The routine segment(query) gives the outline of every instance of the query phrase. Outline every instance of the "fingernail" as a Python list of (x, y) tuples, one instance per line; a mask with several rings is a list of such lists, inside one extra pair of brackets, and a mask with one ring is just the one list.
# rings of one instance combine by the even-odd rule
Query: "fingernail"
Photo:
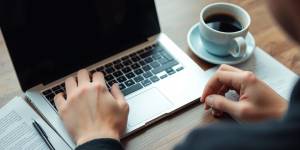
[(209, 95), (211, 96), (206, 97), (206, 99), (205, 100), (207, 105), (212, 106), (214, 98), (212, 97), (214, 96)]

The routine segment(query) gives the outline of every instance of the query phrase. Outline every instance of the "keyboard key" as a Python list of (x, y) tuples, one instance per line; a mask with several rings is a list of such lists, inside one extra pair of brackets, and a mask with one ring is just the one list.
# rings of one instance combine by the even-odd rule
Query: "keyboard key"
[(166, 52), (161, 52), (161, 55), (166, 58), (166, 59), (170, 61), (171, 60), (173, 60), (173, 57), (169, 54)]
[(143, 66), (147, 64), (146, 63), (144, 60), (140, 60), (139, 63), (142, 67)]
[(129, 57), (127, 56), (125, 56), (120, 59), (124, 61), (129, 59)]
[(57, 110), (56, 106), (54, 101), (52, 101), (50, 102), (53, 107)]
[(125, 66), (120, 63), (119, 64), (115, 64), (114, 67), (115, 69), (119, 70), (123, 68)]
[(148, 79), (144, 80), (140, 83), (142, 83), (144, 87), (149, 86), (152, 82)]
[(151, 56), (152, 52), (151, 51), (147, 51), (141, 54), (140, 55), (141, 58), (145, 58)]
[(149, 63), (153, 62), (153, 59), (150, 57), (148, 57), (144, 59), (145, 61), (145, 62)]
[(113, 63), (109, 63), (104, 66), (107, 68), (112, 67)]
[(60, 85), (58, 85), (54, 87), (51, 89), (54, 91), (56, 91), (60, 89)]
[(61, 86), (61, 89), (65, 90), (65, 83), (63, 83), (59, 86)]
[(134, 62), (136, 62), (140, 60), (141, 59), (137, 56), (133, 56), (132, 58), (131, 56), (131, 60)]
[(124, 64), (122, 65), (128, 66), (132, 64), (132, 61), (130, 60), (126, 60), (122, 62)]
[(132, 53), (128, 56), (133, 57), (137, 55), (138, 54), (134, 52)]
[(52, 101), (55, 96), (55, 94), (53, 93), (50, 94), (45, 97), (50, 101)]
[(62, 89), (58, 89), (60, 90), (56, 90), (55, 93), (55, 94), (64, 93), (64, 90)]
[(132, 70), (128, 67), (126, 67), (122, 69), (122, 71), (123, 73), (127, 73), (131, 71)]
[(127, 80), (126, 77), (122, 76), (118, 78), (117, 79), (118, 82), (123, 82)]
[(133, 72), (138, 75), (143, 73), (143, 70), (142, 69), (138, 69)]
[(117, 59), (119, 60), (116, 60), (112, 63), (114, 64), (117, 65), (115, 64), (120, 64), (121, 62), (121, 60)]
[(147, 72), (146, 72), (142, 75), (146, 78), (148, 78), (154, 75), (149, 71)]
[(180, 67), (175, 70), (178, 72), (184, 69), (184, 67)]
[(116, 78), (124, 74), (120, 71), (117, 71), (112, 74), (116, 77)]
[(46, 95), (44, 96), (48, 95), (52, 93), (52, 90), (50, 89), (48, 90), (47, 90), (43, 92), (42, 91), (43, 95)]
[(158, 60), (158, 59), (162, 58), (160, 54), (156, 54), (152, 55), (152, 57), (154, 60)]
[(136, 69), (140, 67), (140, 65), (136, 63), (132, 65), (131, 64), (132, 69)]
[(157, 45), (154, 49), (155, 51), (160, 52), (164, 51), (164, 50), (161, 46)]
[(168, 75), (172, 75), (176, 73), (175, 71), (171, 72), (168, 72)]
[(134, 81), (130, 79), (131, 80), (126, 81), (125, 84), (128, 88), (129, 87), (135, 84), (135, 82)]
[(137, 53), (137, 54), (141, 54), (145, 52), (143, 48), (141, 51), (140, 49)]
[(151, 67), (156, 68), (160, 66), (160, 64), (156, 61), (150, 63)]
[(174, 60), (172, 61), (171, 61), (163, 65), (152, 70), (152, 73), (156, 74), (161, 72), (168, 68), (170, 68), (177, 65), (178, 63), (178, 62)]
[(133, 85), (130, 87), (123, 90), (122, 91), (122, 92), (125, 96), (130, 94), (134, 92), (143, 88), (143, 87), (140, 83), (136, 83), (138, 84)]
[(121, 83), (118, 85), (120, 90), (122, 90), (126, 88), (126, 86), (122, 83)]
[(105, 72), (109, 74), (113, 73), (115, 70), (114, 68), (110, 67), (109, 67), (105, 69)]
[(164, 64), (168, 62), (168, 59), (164, 58), (162, 58), (158, 60), (159, 63), (163, 65)]
[(134, 78), (135, 83), (136, 82), (139, 82), (144, 80), (144, 78), (140, 75)]
[(118, 83), (116, 80), (112, 80), (108, 82), (108, 84), (111, 88), (113, 84)]
[(173, 68), (169, 68), (165, 70), (168, 74), (168, 75), (172, 75), (172, 74), (176, 73), (175, 70), (171, 69)]
[(161, 76), (160, 75), (160, 79), (163, 79), (169, 76), (166, 74)]
[(149, 65), (146, 65), (141, 68), (146, 72), (152, 69), (151, 68)]
[(135, 74), (131, 72), (125, 75), (128, 79), (130, 79), (135, 77)]
[(159, 81), (160, 79), (156, 76), (152, 76), (154, 77), (150, 77), (150, 79), (153, 83)]
[(115, 78), (111, 75), (107, 75), (106, 77), (105, 75), (105, 80), (108, 81), (113, 80)]
[(144, 49), (146, 50), (148, 50), (152, 49), (152, 46), (149, 46)]
[(104, 68), (102, 65), (100, 68), (99, 66), (96, 70), (99, 72), (103, 72)]
[(143, 66), (142, 68), (145, 72), (151, 70), (151, 67), (148, 65)]

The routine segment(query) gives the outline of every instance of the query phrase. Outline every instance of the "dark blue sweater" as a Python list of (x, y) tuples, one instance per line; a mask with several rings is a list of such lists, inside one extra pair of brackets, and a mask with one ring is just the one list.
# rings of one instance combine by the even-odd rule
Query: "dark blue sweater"
[[(184, 141), (176, 146), (174, 150), (193, 150), (224, 149), (247, 149), (251, 150), (256, 149), (261, 149), (263, 150), (270, 149), (274, 150), (279, 149), (295, 149), (299, 148), (300, 144), (300, 81), (298, 81), (292, 93), (289, 106), (287, 113), (282, 121), (268, 121), (261, 123), (243, 125), (232, 122), (225, 122), (212, 125), (205, 128), (199, 128), (192, 131)], [(118, 141), (110, 139), (97, 139), (79, 146), (76, 150), (99, 150), (97, 149), (121, 150), (123, 149), (121, 145)]]

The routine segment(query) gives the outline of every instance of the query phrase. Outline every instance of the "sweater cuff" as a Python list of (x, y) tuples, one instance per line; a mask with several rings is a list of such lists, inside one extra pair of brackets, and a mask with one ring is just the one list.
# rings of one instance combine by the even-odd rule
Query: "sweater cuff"
[(123, 150), (123, 148), (121, 144), (118, 140), (109, 138), (100, 138), (102, 139), (97, 139), (89, 141), (76, 147), (76, 150), (99, 150), (97, 149), (106, 150)]

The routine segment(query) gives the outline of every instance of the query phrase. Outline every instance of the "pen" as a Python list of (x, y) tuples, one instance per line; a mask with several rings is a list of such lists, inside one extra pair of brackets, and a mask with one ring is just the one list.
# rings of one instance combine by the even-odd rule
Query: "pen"
[(34, 127), (37, 131), (43, 140), (49, 148), (51, 150), (55, 150), (55, 149), (49, 140), (47, 135), (40, 125), (34, 120), (32, 124), (33, 124)]

